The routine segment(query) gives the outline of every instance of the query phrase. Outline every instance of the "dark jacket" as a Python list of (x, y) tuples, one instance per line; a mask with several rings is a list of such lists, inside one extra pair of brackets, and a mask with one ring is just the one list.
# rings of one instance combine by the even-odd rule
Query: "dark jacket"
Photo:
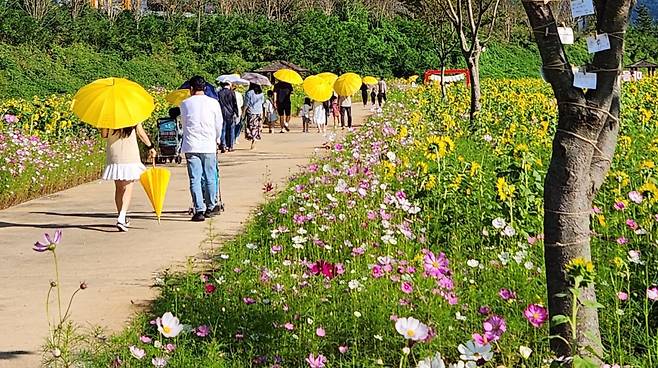
[(237, 102), (234, 91), (229, 88), (222, 88), (218, 93), (218, 98), (222, 111), (224, 120), (233, 121), (233, 118), (238, 116), (238, 109)]

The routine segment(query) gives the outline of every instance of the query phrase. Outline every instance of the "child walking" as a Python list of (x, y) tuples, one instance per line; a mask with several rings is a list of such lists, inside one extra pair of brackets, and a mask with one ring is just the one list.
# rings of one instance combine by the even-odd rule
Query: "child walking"
[(302, 118), (303, 128), (303, 132), (307, 133), (309, 131), (309, 127), (311, 120), (310, 114), (313, 107), (312, 108), (312, 103), (310, 98), (306, 97), (303, 104), (300, 114)]
[(337, 126), (337, 124), (340, 112), (340, 108), (338, 104), (337, 97), (333, 95), (330, 99), (330, 102), (331, 110), (333, 117), (333, 129), (335, 130)]
[(272, 131), (272, 127), (278, 119), (278, 117), (274, 110), (273, 98), (274, 94), (272, 90), (267, 91), (267, 98), (263, 104), (263, 121), (267, 122), (269, 130), (269, 133), (273, 133)]
[(313, 119), (316, 124), (318, 129), (318, 133), (323, 133), (321, 134), (326, 135), (326, 129), (327, 117), (325, 108), (324, 103), (320, 102), (316, 102), (313, 112)]

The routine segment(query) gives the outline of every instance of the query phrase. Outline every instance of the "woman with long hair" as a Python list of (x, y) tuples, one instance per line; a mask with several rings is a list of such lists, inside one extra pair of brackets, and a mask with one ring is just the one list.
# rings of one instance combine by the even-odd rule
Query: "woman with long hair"
[(244, 108), (246, 115), (247, 124), (245, 135), (246, 135), (246, 139), (251, 141), (252, 150), (256, 140), (261, 140), (261, 130), (263, 114), (263, 105), (265, 101), (261, 86), (257, 84), (251, 83), (248, 90), (245, 95), (244, 102)]
[(128, 231), (130, 225), (130, 221), (126, 216), (131, 200), (134, 182), (139, 179), (145, 168), (141, 161), (139, 148), (137, 142), (137, 136), (146, 145), (149, 150), (149, 157), (155, 160), (156, 152), (148, 136), (140, 123), (134, 126), (124, 128), (115, 130), (111, 129), (102, 129), (101, 134), (103, 138), (107, 139), (106, 160), (106, 166), (102, 176), (103, 180), (112, 180), (115, 184), (115, 202), (118, 215), (116, 226), (119, 231), (124, 232)]

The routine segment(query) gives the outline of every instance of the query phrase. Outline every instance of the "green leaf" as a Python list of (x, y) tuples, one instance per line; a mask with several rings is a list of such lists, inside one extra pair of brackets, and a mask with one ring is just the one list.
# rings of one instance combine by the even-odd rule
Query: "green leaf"
[(581, 301), (582, 305), (589, 308), (601, 309), (605, 306), (593, 300), (583, 300), (585, 301)]
[(565, 298), (569, 295), (565, 293), (557, 293), (559, 294), (555, 294), (554, 297), (563, 298)]
[(551, 323), (553, 326), (557, 326), (562, 324), (569, 323), (570, 321), (568, 317), (564, 315), (556, 315), (551, 318)]
[(583, 358), (578, 355), (577, 355), (573, 357), (573, 368), (598, 368), (598, 366), (588, 358)]

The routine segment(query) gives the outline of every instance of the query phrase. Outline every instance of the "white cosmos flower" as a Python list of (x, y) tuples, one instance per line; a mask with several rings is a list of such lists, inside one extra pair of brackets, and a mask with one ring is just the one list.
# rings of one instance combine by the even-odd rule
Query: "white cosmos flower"
[(499, 217), (492, 220), (492, 226), (497, 229), (503, 229), (506, 225), (506, 221), (502, 218)]
[(337, 202), (338, 200), (333, 196), (329, 193), (327, 193), (326, 196), (329, 201), (333, 202)]
[(460, 359), (467, 361), (472, 361), (476, 362), (482, 359), (485, 361), (490, 361), (493, 357), (493, 353), (491, 350), (491, 345), (487, 344), (480, 346), (471, 340), (465, 344), (461, 344), (458, 346), (458, 350), (460, 353)]
[(434, 357), (428, 357), (418, 362), (417, 368), (444, 368), (446, 367), (440, 353), (437, 352)]
[(394, 152), (390, 151), (388, 153), (387, 151), (386, 157), (387, 157), (389, 161), (394, 162), (396, 159), (396, 154)]
[(360, 288), (361, 286), (360, 282), (357, 280), (353, 280), (349, 281), (348, 285), (350, 289), (351, 290), (355, 290)]
[(132, 356), (139, 360), (141, 360), (146, 354), (144, 350), (145, 349), (141, 349), (133, 345), (132, 344), (129, 348), (130, 351)]
[(159, 316), (156, 320), (156, 323), (158, 330), (163, 336), (168, 337), (175, 337), (183, 330), (183, 326), (175, 316), (171, 312), (167, 312), (160, 318)]
[(628, 195), (629, 199), (635, 203), (638, 204), (642, 203), (642, 202), (644, 198), (642, 194), (636, 191), (631, 191)]
[(347, 191), (348, 186), (345, 180), (341, 179), (339, 179), (334, 189), (334, 191), (339, 193)]
[(467, 265), (470, 267), (475, 268), (479, 266), (479, 261), (474, 259), (471, 259), (467, 261)]
[(483, 138), (486, 142), (490, 142), (494, 139), (493, 138), (491, 135), (487, 134), (486, 133), (483, 137)]
[(510, 254), (507, 252), (503, 252), (498, 255), (498, 258), (500, 261), (504, 266), (508, 264), (510, 260)]
[(471, 361), (467, 362), (459, 361), (458, 362), (451, 364), (450, 364), (449, 368), (476, 368), (477, 366), (477, 364), (475, 362)]
[(258, 248), (258, 246), (257, 245), (252, 243), (248, 243), (247, 245), (246, 243), (246, 248), (252, 250), (254, 250)]
[(429, 333), (429, 327), (418, 320), (414, 318), (410, 317), (408, 318), (400, 318), (396, 321), (395, 325), (397, 332), (407, 339), (415, 341), (421, 341), (426, 339)]
[(628, 259), (631, 263), (638, 264), (642, 264), (645, 263), (641, 261), (640, 256), (640, 251), (638, 250), (631, 250), (629, 251), (628, 252)]
[(502, 234), (508, 237), (512, 237), (512, 236), (516, 235), (516, 231), (512, 226), (508, 225), (503, 229)]
[(520, 346), (519, 348), (519, 352), (522, 358), (524, 359), (528, 359), (532, 353), (532, 349), (528, 347), (524, 346)]
[(534, 267), (534, 265), (532, 261), (527, 261), (524, 263), (524, 267), (528, 270), (532, 270)]
[(153, 366), (158, 367), (165, 367), (167, 364), (167, 362), (165, 358), (159, 357), (154, 357), (153, 359), (152, 357), (152, 362)]

